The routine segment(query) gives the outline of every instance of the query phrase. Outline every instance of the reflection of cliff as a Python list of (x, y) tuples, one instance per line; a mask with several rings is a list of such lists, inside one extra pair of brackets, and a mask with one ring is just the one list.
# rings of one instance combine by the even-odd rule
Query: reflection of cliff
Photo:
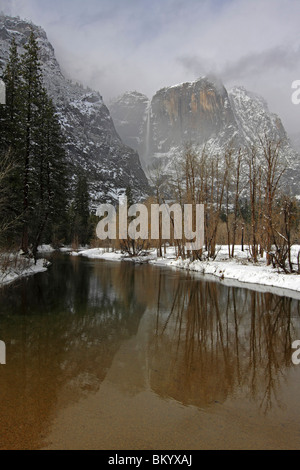
[(23, 281), (17, 286), (8, 288), (0, 293), (0, 326), (1, 336), (7, 343), (8, 365), (0, 370), (0, 448), (38, 448), (46, 432), (53, 413), (58, 409), (86, 394), (98, 390), (110, 367), (115, 354), (123, 341), (136, 333), (141, 318), (145, 309), (145, 302), (140, 298), (135, 280), (136, 273), (132, 264), (122, 265), (122, 269), (114, 269), (114, 265), (96, 264), (66, 257), (54, 264), (49, 272)]
[[(171, 309), (167, 312), (158, 307), (157, 312), (156, 334), (149, 345), (150, 385), (154, 391), (165, 398), (170, 397), (185, 404), (203, 407), (215, 402), (224, 402), (229, 395), (243, 393), (255, 400), (265, 412), (278, 400), (279, 382), (284, 372), (291, 364), (291, 346), (295, 325), (299, 326), (299, 318), (291, 319), (298, 314), (299, 303), (291, 299), (226, 287), (214, 283), (192, 282), (190, 283), (178, 283)], [(157, 304), (163, 304), (163, 296)]]

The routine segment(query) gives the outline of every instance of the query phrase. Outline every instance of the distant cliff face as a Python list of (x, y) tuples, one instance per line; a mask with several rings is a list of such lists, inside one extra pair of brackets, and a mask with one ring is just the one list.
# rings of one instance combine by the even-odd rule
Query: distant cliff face
[(190, 83), (186, 83), (162, 89), (155, 94), (151, 101), (147, 97), (136, 92), (127, 93), (110, 103), (110, 111), (115, 123), (117, 130), (124, 142), (128, 143), (139, 152), (143, 164), (145, 168), (150, 165), (154, 157), (166, 157), (171, 156), (172, 152), (188, 143), (195, 143), (201, 146), (209, 140), (218, 137), (223, 146), (227, 140), (238, 136), (238, 128), (226, 88), (220, 83), (211, 81), (207, 78)]
[[(286, 162), (288, 169), (285, 176), (285, 184), (295, 194), (300, 194), (300, 156), (292, 147), (280, 118), (270, 112), (264, 99), (246, 90), (242, 87), (236, 87), (228, 92), (220, 81), (212, 77), (203, 77), (191, 83), (187, 83), (165, 88), (157, 92), (150, 102), (143, 96), (143, 107), (138, 103), (135, 94), (128, 93), (113, 102), (112, 109), (117, 131), (121, 132), (124, 139), (130, 135), (131, 142), (138, 142), (138, 148), (144, 168), (151, 167), (158, 159), (162, 162), (166, 172), (172, 172), (176, 158), (182, 154), (183, 149), (186, 144), (192, 144), (200, 153), (205, 145), (206, 151), (222, 156), (228, 146), (238, 148), (258, 145), (260, 137), (266, 136), (271, 139), (280, 140), (282, 145), (282, 158)], [(130, 113), (125, 117), (125, 109), (130, 109)], [(123, 121), (130, 121), (125, 126)]]
[(9, 51), (12, 38), (15, 38), (20, 54), (22, 52), (32, 29), (38, 40), (45, 85), (57, 108), (60, 121), (66, 137), (66, 147), (69, 163), (74, 172), (76, 166), (84, 168), (89, 176), (91, 194), (95, 204), (101, 201), (114, 201), (130, 185), (138, 199), (148, 192), (148, 182), (142, 169), (137, 152), (123, 143), (115, 128), (112, 118), (99, 93), (84, 88), (67, 80), (63, 75), (56, 59), (53, 47), (49, 42), (44, 30), (26, 21), (5, 16), (0, 16), (0, 73), (4, 68), (9, 56)]
[(229, 129), (231, 136), (237, 129), (233, 113), (229, 103), (229, 98), (226, 89), (220, 84), (216, 84), (206, 79), (190, 83), (185, 83), (181, 85), (163, 89), (157, 92), (153, 98), (151, 103), (150, 122), (151, 142), (150, 151), (154, 153), (161, 152), (168, 152), (170, 148), (179, 146), (183, 143), (196, 143), (200, 145), (205, 143), (210, 139)]
[(144, 151), (143, 144), (144, 139), (143, 137), (143, 133), (145, 129), (145, 121), (149, 104), (149, 99), (143, 94), (136, 92), (128, 92), (110, 103), (109, 108), (112, 117), (119, 134), (123, 142), (140, 153)]

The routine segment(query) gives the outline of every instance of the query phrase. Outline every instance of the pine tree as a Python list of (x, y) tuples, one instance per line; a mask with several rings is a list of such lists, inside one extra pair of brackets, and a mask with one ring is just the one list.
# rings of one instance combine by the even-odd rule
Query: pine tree
[(48, 100), (46, 108), (45, 136), (46, 144), (46, 165), (48, 200), (50, 210), (47, 227), (48, 241), (59, 243), (66, 240), (68, 233), (67, 221), (68, 201), (68, 178), (69, 172), (66, 160), (66, 155), (64, 145), (64, 139), (62, 134), (61, 127), (56, 112), (55, 107), (52, 100)]
[(0, 107), (0, 122), (1, 128), (0, 141), (1, 149), (6, 153), (9, 147), (16, 147), (21, 141), (20, 128), (20, 115), (19, 111), (21, 106), (21, 91), (20, 86), (21, 82), (20, 67), (20, 61), (15, 40), (13, 39), (10, 50), (10, 53), (8, 62), (2, 78), (6, 86), (6, 105)]
[(1, 218), (5, 223), (4, 225), (8, 228), (6, 232), (6, 239), (2, 243), (7, 244), (9, 239), (13, 244), (15, 231), (20, 228), (20, 213), (22, 190), (19, 174), (21, 161), (20, 157), (23, 144), (22, 135), (21, 117), (20, 112), (22, 100), (21, 97), (21, 88), (20, 62), (15, 41), (14, 39), (11, 45), (9, 59), (2, 78), (6, 86), (6, 105), (0, 106), (0, 158), (2, 163), (9, 166), (10, 170), (5, 182), (5, 188), (1, 189), (6, 192), (6, 204), (2, 205), (0, 214)]
[(91, 235), (90, 212), (89, 208), (90, 204), (90, 199), (88, 187), (87, 178), (85, 174), (81, 171), (79, 171), (75, 187), (74, 197), (74, 201), (71, 209), (73, 222), (72, 239), (77, 241), (80, 245), (86, 245), (90, 241)]
[(42, 74), (38, 54), (38, 47), (37, 42), (32, 31), (29, 41), (25, 48), (25, 52), (22, 58), (21, 64), (22, 82), (21, 88), (23, 99), (23, 109), (22, 109), (24, 141), (23, 158), (23, 213), (24, 219), (23, 226), (22, 241), (21, 246), (24, 253), (28, 253), (29, 243), (29, 222), (31, 209), (33, 209), (34, 203), (31, 198), (30, 189), (35, 183), (32, 177), (32, 162), (36, 149), (35, 145), (39, 130), (39, 124), (42, 106), (43, 91), (42, 84)]
[[(1, 149), (13, 157), (15, 166), (9, 182), (9, 189), (15, 199), (11, 207), (10, 216), (15, 213), (21, 224), (21, 247), (26, 254), (31, 246), (35, 259), (38, 245), (46, 238), (50, 241), (51, 236), (64, 236), (67, 231), (65, 226), (66, 220), (66, 175), (67, 171), (63, 138), (56, 111), (43, 86), (42, 72), (39, 60), (39, 48), (33, 32), (26, 46), (24, 55), (19, 59), (16, 46), (13, 41), (9, 60), (3, 77), (7, 87), (7, 105), (4, 112), (0, 116)], [(47, 232), (49, 237), (44, 237)]]
[(67, 231), (57, 229), (65, 226), (67, 198), (66, 192), (67, 180), (66, 181), (67, 170), (61, 130), (52, 100), (51, 101), (44, 90), (41, 100), (41, 106), (39, 118), (39, 132), (35, 137), (35, 150), (33, 156), (33, 166), (35, 169), (34, 179), (37, 181), (32, 190), (32, 199), (34, 202), (34, 212), (31, 217), (31, 230), (29, 239), (32, 243), (33, 254), (36, 256), (37, 250), (46, 229), (49, 234), (48, 238), (48, 242), (52, 241), (54, 226), (56, 231), (55, 238), (63, 237)]

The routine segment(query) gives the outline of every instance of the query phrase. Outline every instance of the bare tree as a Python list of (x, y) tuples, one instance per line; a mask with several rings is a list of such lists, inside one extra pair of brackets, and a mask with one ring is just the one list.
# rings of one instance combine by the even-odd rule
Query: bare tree
[(272, 239), (274, 244), (275, 250), (273, 250), (271, 259), (274, 267), (281, 269), (286, 273), (290, 273), (294, 271), (294, 267), (292, 259), (292, 247), (296, 240), (296, 230), (298, 226), (298, 222), (299, 218), (297, 201), (289, 196), (284, 195), (277, 204), (277, 210), (272, 229)]
[[(166, 179), (166, 175), (163, 170), (163, 164), (161, 160), (158, 160), (155, 164), (148, 168), (148, 172), (150, 183), (153, 188), (154, 192), (155, 202), (156, 204), (160, 205), (165, 202), (165, 193)], [(162, 237), (162, 223), (160, 217), (159, 224), (159, 231), (158, 252), (158, 256), (162, 258), (163, 256), (162, 248), (163, 244)]]
[(206, 210), (207, 216), (205, 219), (206, 239), (208, 256), (212, 258), (216, 258), (216, 252), (217, 236), (221, 213), (224, 200), (224, 196), (229, 174), (229, 164), (230, 160), (229, 155), (231, 155), (231, 149), (226, 151), (225, 157), (222, 163), (219, 156), (213, 157), (210, 158), (209, 166), (205, 185), (206, 189)]
[(264, 189), (265, 193), (264, 198), (264, 216), (266, 227), (266, 235), (265, 248), (267, 256), (267, 264), (270, 265), (272, 260), (272, 244), (275, 242), (273, 220), (274, 222), (274, 206), (278, 193), (280, 181), (286, 169), (282, 162), (280, 150), (281, 150), (281, 141), (274, 141), (264, 136), (264, 138), (260, 138), (260, 143), (263, 154), (264, 171), (263, 173)]
[(240, 206), (241, 186), (241, 174), (243, 170), (242, 163), (243, 165), (243, 154), (241, 148), (238, 153), (237, 159), (235, 164), (234, 197), (234, 209), (233, 213), (232, 234), (232, 247), (231, 256), (234, 257), (238, 225), (239, 220)]
[(261, 168), (258, 163), (258, 151), (256, 147), (252, 146), (248, 151), (248, 159), (249, 181), (250, 206), (251, 210), (251, 234), (250, 251), (252, 258), (255, 263), (258, 261), (259, 248), (258, 237), (258, 227), (261, 214), (259, 209), (261, 204), (260, 205), (261, 183)]

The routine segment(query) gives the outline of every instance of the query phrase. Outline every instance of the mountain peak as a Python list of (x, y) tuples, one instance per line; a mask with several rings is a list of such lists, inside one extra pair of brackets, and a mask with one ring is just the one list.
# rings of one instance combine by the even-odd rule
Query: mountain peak
[(140, 164), (139, 157), (135, 151), (124, 144), (117, 133), (109, 112), (99, 92), (86, 89), (81, 85), (73, 83), (65, 78), (55, 57), (54, 49), (48, 40), (45, 31), (40, 27), (19, 18), (0, 15), (0, 71), (4, 69), (9, 57), (9, 52), (12, 39), (15, 38), (19, 53), (24, 53), (24, 46), (33, 30), (40, 48), (40, 59), (44, 77), (44, 85), (55, 103), (59, 119), (65, 135), (67, 156), (71, 170), (77, 172), (76, 168), (80, 167), (87, 171), (93, 200), (95, 205), (102, 201), (106, 202), (113, 201), (115, 195), (125, 191), (128, 186), (132, 187), (136, 198), (141, 198), (148, 189), (148, 183)]
[[(152, 165), (157, 159), (161, 160), (167, 172), (174, 168), (174, 160), (180, 156), (186, 144), (192, 144), (200, 153), (205, 146), (207, 152), (223, 155), (229, 145), (238, 148), (249, 147), (253, 145), (258, 146), (260, 142), (260, 138), (265, 136), (276, 141), (280, 141), (282, 145), (282, 154), (291, 169), (300, 173), (299, 155), (293, 150), (281, 121), (277, 115), (270, 113), (267, 103), (264, 98), (240, 86), (236, 86), (228, 92), (220, 79), (211, 75), (201, 77), (193, 81), (162, 88), (155, 94), (150, 103), (145, 102), (143, 106), (135, 107), (136, 100), (128, 95), (121, 102), (115, 102), (111, 110), (118, 131), (124, 140), (128, 139), (136, 144), (145, 169)], [(295, 177), (290, 186), (295, 193), (300, 193), (300, 188)], [(130, 101), (130, 112), (128, 107)]]

